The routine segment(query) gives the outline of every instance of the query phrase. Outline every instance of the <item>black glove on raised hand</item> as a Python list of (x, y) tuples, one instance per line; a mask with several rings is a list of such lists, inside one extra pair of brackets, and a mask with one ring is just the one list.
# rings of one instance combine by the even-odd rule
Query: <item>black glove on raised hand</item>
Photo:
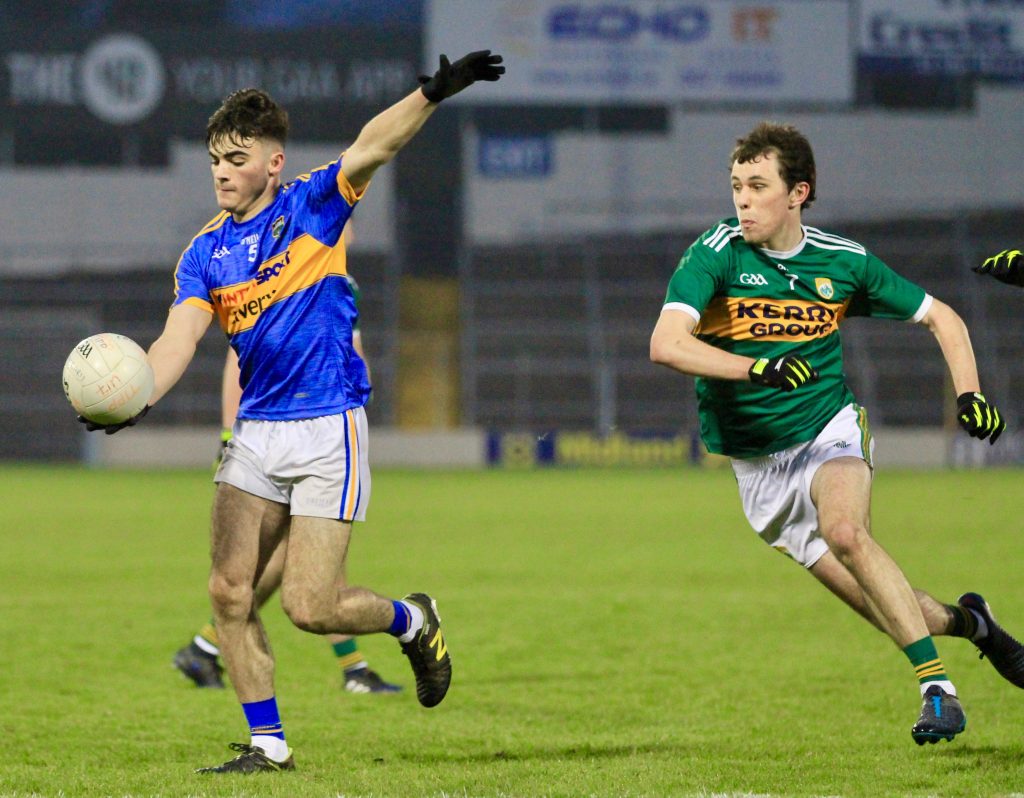
[(1005, 421), (996, 407), (988, 402), (982, 394), (975, 392), (969, 392), (957, 396), (957, 419), (959, 424), (970, 436), (980, 439), (988, 438), (990, 444), (994, 444), (1006, 427)]
[(805, 384), (819, 379), (819, 373), (806, 359), (799, 355), (788, 355), (780, 358), (761, 358), (755, 361), (748, 372), (751, 382), (779, 389), (784, 392), (789, 392)]
[(502, 55), (492, 54), (490, 50), (473, 51), (451, 64), (445, 54), (440, 55), (440, 67), (432, 77), (424, 75), (419, 77), (423, 94), (430, 102), (437, 103), (461, 91), (477, 81), (497, 81), (505, 71), (505, 67), (497, 65), (503, 61)]
[(89, 420), (82, 416), (77, 416), (77, 420), (85, 425), (87, 431), (103, 431), (108, 435), (113, 434), (127, 427), (134, 426), (148, 413), (150, 406), (146, 405), (141, 411), (134, 416), (120, 423), (107, 425), (94, 422)]
[(972, 267), (972, 271), (979, 274), (989, 274), (1001, 282), (1020, 287), (1024, 287), (1024, 255), (1021, 250), (1013, 249), (1003, 251), (994, 256), (985, 259), (982, 264)]

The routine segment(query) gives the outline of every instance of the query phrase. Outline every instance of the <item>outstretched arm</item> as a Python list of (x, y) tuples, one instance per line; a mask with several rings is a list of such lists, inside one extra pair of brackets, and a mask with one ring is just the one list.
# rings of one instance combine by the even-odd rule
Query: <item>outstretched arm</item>
[(990, 444), (994, 444), (1005, 428), (1006, 424), (999, 411), (980, 391), (980, 384), (975, 357), (966, 326), (958, 314), (949, 306), (934, 299), (931, 306), (921, 321), (933, 334), (937, 340), (950, 372), (957, 395), (957, 421), (970, 436), (982, 439), (988, 437)]
[(418, 89), (376, 116), (365, 125), (354, 142), (345, 152), (341, 167), (349, 182), (358, 194), (368, 185), (376, 170), (391, 160), (421, 128), (438, 106), (426, 99), (421, 90)]
[(441, 102), (480, 80), (497, 81), (506, 69), (500, 65), (502, 57), (485, 50), (471, 53), (451, 64), (443, 54), (440, 58), (440, 67), (433, 77), (421, 77), (423, 86), (368, 121), (342, 159), (342, 171), (357, 193), (367, 186), (376, 170), (391, 160), (420, 129)]
[(210, 312), (190, 305), (180, 304), (170, 309), (164, 329), (159, 338), (151, 346), (148, 353), (148, 361), (154, 372), (154, 390), (149, 404), (154, 405), (176, 384), (193, 358), (197, 344), (209, 326), (213, 317)]

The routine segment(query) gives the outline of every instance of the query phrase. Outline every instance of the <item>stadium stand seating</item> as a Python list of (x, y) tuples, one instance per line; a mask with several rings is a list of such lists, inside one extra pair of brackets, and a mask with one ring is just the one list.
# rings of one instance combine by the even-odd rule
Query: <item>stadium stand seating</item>
[[(461, 258), (462, 328), (460, 334), (462, 422), (502, 431), (564, 429), (651, 431), (694, 430), (696, 413), (691, 381), (649, 362), (648, 343), (670, 276), (682, 252), (700, 230), (676, 234), (551, 242), (542, 246), (478, 247)], [(146, 346), (159, 334), (173, 288), (169, 269), (141, 269), (127, 273), (70, 273), (56, 278), (0, 277), (0, 345), (4, 349), (6, 371), (0, 398), (9, 415), (0, 440), (0, 458), (74, 459), (82, 455), (83, 437), (60, 392), (59, 375), (66, 353), (85, 335), (103, 330), (124, 333)], [(1024, 293), (970, 274), (970, 266), (1000, 249), (1023, 243), (1022, 211), (1014, 211), (882, 224), (825, 225), (861, 242), (895, 268), (959, 311), (970, 327), (986, 389), (1016, 426), (1024, 415)], [(933, 340), (924, 328), (909, 328), (898, 322), (851, 320), (844, 327), (848, 377), (875, 425), (939, 425), (951, 423), (952, 390)], [(359, 253), (352, 266), (363, 289), (363, 328), (377, 391), (369, 412), (372, 424), (393, 423), (399, 323), (394, 265), (384, 256)], [(219, 424), (219, 384), (225, 341), (215, 326), (202, 342), (193, 366), (148, 424)]]

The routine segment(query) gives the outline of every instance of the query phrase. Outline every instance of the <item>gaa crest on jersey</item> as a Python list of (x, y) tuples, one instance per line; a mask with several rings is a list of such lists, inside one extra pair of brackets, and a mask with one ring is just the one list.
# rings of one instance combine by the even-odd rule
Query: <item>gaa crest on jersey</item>
[(284, 216), (280, 216), (273, 221), (271, 230), (272, 236), (275, 239), (279, 238), (285, 226), (285, 220)]
[(815, 284), (818, 294), (824, 299), (829, 300), (834, 297), (834, 288), (830, 278), (817, 277), (815, 280)]

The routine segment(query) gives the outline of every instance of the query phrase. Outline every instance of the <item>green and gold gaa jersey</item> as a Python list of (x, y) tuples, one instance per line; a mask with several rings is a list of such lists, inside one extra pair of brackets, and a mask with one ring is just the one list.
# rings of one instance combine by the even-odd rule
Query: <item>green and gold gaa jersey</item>
[(709, 451), (744, 458), (765, 455), (813, 439), (842, 407), (854, 401), (843, 371), (839, 324), (849, 315), (920, 321), (932, 303), (923, 289), (899, 275), (858, 243), (805, 225), (803, 241), (791, 252), (778, 253), (749, 245), (743, 240), (737, 218), (724, 220), (698, 238), (686, 251), (669, 284), (664, 308), (690, 313), (699, 322), (693, 333), (704, 342), (736, 354), (756, 358), (799, 353), (818, 369), (821, 379), (788, 393), (749, 382), (700, 378), (696, 380), (702, 438)]

